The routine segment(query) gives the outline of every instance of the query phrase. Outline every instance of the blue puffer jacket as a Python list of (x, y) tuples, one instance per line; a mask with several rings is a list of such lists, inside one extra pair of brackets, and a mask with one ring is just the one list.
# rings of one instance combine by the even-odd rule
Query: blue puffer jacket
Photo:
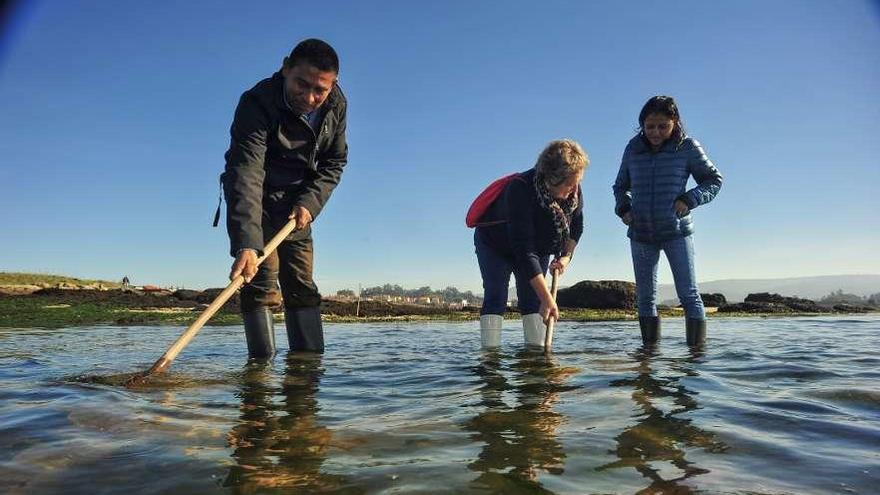
[[(638, 242), (657, 243), (693, 234), (693, 222), (690, 213), (680, 218), (675, 214), (674, 203), (678, 198), (685, 202), (691, 210), (712, 200), (720, 190), (722, 183), (722, 176), (695, 139), (687, 137), (677, 143), (671, 138), (655, 153), (640, 135), (636, 135), (628, 144), (624, 152), (620, 169), (613, 188), (616, 201), (615, 213), (621, 217), (630, 210), (633, 220), (628, 229), (628, 237)], [(697, 186), (686, 191), (688, 179), (692, 175)]]

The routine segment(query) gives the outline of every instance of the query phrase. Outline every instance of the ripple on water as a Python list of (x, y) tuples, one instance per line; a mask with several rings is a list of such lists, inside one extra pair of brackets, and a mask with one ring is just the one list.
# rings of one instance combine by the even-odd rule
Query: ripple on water
[(829, 415), (840, 414), (840, 410), (834, 406), (818, 402), (793, 399), (781, 400), (783, 399), (777, 399), (773, 400), (755, 400), (750, 402), (760, 408), (768, 410), (795, 413), (807, 417), (814, 415)]
[(880, 391), (858, 388), (825, 388), (825, 389), (805, 391), (803, 394), (835, 405), (847, 409), (853, 409), (880, 417)]
[(766, 364), (758, 364), (747, 366), (730, 366), (726, 369), (715, 371), (718, 375), (743, 381), (756, 382), (765, 382), (777, 380), (815, 381), (839, 377), (838, 373), (813, 367), (790, 363), (770, 363)]

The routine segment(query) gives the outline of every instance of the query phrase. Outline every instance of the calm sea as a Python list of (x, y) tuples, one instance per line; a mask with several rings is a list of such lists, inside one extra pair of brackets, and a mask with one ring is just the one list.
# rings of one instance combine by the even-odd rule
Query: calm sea
[(0, 328), (0, 494), (291, 493), (621, 493), (880, 494), (880, 316), (710, 320), (708, 344), (700, 351), (686, 348), (682, 319), (665, 319), (661, 344), (653, 351), (641, 348), (637, 323), (559, 323), (552, 357), (523, 351), (519, 321), (505, 322), (504, 347), (497, 353), (481, 353), (476, 323), (326, 324), (327, 352), (322, 356), (287, 353), (283, 325), (278, 328), (279, 343), (285, 347), (270, 366), (245, 366), (241, 327), (206, 327), (178, 358), (167, 375), (146, 389), (133, 390), (77, 381), (80, 375), (109, 375), (146, 369), (184, 329), (177, 327), (93, 327), (46, 330)]

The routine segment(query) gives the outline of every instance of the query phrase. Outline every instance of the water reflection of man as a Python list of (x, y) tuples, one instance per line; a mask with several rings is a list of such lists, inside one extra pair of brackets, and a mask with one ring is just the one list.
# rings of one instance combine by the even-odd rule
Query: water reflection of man
[[(564, 385), (567, 373), (544, 355), (521, 351), (508, 371), (503, 363), (503, 355), (497, 352), (487, 352), (472, 370), (482, 382), (480, 406), (486, 408), (466, 423), (465, 428), (473, 433), (470, 437), (485, 444), (476, 460), (469, 464), (468, 468), (481, 473), (473, 484), (496, 493), (505, 493), (516, 490), (526, 490), (533, 494), (546, 492), (538, 480), (541, 471), (556, 474), (563, 473), (565, 454), (556, 434), (565, 417), (552, 409), (561, 392), (576, 388)], [(516, 403), (510, 406), (505, 399), (510, 391), (516, 396)], [(507, 373), (514, 374), (508, 379)]]
[[(598, 467), (599, 471), (629, 467), (633, 468), (650, 481), (650, 485), (637, 493), (692, 493), (692, 487), (682, 484), (685, 480), (708, 472), (686, 459), (686, 451), (679, 446), (702, 448), (710, 452), (723, 452), (727, 446), (716, 440), (713, 434), (697, 427), (683, 415), (699, 408), (695, 392), (687, 389), (680, 381), (681, 376), (697, 376), (696, 364), (702, 363), (703, 353), (699, 348), (692, 348), (688, 357), (681, 359), (670, 359), (673, 370), (682, 375), (672, 376), (658, 376), (651, 363), (659, 359), (659, 351), (652, 347), (640, 348), (633, 356), (638, 372), (636, 378), (611, 381), (610, 385), (614, 387), (633, 387), (632, 399), (638, 407), (637, 422), (620, 433), (616, 438), (619, 447), (613, 452), (620, 460)], [(667, 412), (654, 403), (666, 398), (672, 398), (675, 408)], [(672, 469), (667, 468), (664, 463), (672, 464)]]
[(320, 409), (316, 396), (323, 371), (321, 354), (291, 353), (287, 357), (285, 373), (282, 384), (271, 384), (271, 368), (266, 364), (252, 363), (245, 370), (240, 394), (242, 399), (240, 422), (228, 434), (229, 445), (234, 449), (232, 456), (236, 462), (225, 479), (224, 486), (233, 488), (234, 493), (253, 493), (267, 490), (292, 491), (307, 493), (337, 488), (343, 484), (343, 477), (322, 473), (321, 468), (325, 460), (332, 434), (328, 428), (319, 424), (315, 417)]

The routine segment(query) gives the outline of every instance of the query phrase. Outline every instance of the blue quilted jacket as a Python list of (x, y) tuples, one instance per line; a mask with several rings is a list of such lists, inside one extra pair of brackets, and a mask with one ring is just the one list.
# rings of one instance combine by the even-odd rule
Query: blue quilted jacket
[[(691, 210), (712, 200), (720, 190), (722, 183), (722, 176), (695, 139), (686, 137), (679, 142), (668, 141), (655, 153), (641, 136), (637, 135), (630, 141), (625, 149), (618, 175), (613, 187), (616, 202), (615, 213), (621, 217), (627, 212), (631, 212), (633, 220), (628, 229), (628, 237), (639, 242), (657, 243), (693, 234), (693, 221), (690, 212), (679, 219), (674, 209), (674, 203), (678, 198), (685, 202)], [(687, 190), (688, 179), (692, 175), (697, 185), (693, 189)]]

